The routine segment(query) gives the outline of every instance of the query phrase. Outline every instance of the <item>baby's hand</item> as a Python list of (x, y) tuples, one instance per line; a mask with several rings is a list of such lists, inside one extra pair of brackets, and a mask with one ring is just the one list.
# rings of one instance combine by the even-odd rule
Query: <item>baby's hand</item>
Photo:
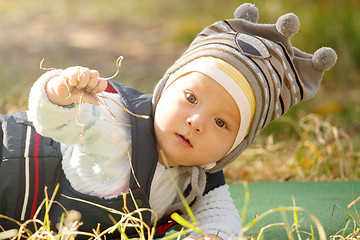
[(68, 68), (59, 76), (53, 78), (49, 80), (46, 86), (46, 90), (49, 100), (53, 103), (62, 106), (69, 105), (73, 103), (85, 102), (90, 104), (99, 105), (99, 104), (95, 96), (95, 94), (99, 93), (105, 90), (107, 86), (107, 82), (105, 79), (99, 78), (99, 73), (95, 70), (91, 70), (87, 68), (78, 66)]

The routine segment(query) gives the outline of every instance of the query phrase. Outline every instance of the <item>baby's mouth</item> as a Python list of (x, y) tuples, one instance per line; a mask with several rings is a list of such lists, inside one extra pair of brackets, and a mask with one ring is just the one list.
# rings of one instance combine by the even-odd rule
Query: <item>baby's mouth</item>
[(189, 140), (184, 136), (180, 134), (176, 134), (176, 135), (180, 142), (187, 146), (188, 147), (193, 147), (190, 141), (191, 140)]

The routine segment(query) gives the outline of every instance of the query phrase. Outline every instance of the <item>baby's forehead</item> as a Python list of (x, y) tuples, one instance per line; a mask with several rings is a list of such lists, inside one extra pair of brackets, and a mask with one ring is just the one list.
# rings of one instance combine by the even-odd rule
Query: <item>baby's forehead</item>
[(213, 84), (214, 82), (219, 86), (217, 87), (221, 87), (221, 85), (217, 84), (217, 82), (212, 78), (206, 74), (199, 71), (192, 71), (184, 74), (179, 77), (171, 82), (169, 83), (171, 84), (175, 82), (177, 82), (180, 84), (197, 85), (215, 85)]

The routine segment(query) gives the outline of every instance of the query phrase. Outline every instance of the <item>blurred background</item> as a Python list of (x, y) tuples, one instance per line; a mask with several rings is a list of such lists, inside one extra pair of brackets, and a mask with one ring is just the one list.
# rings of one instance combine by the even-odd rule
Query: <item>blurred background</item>
[[(166, 70), (183, 52), (196, 35), (206, 26), (216, 21), (233, 17), (233, 11), (244, 1), (228, 0), (150, 0), (123, 1), (119, 0), (39, 0), (35, 1), (21, 0), (0, 0), (0, 113), (4, 114), (27, 109), (27, 97), (32, 84), (45, 71), (40, 69), (40, 61), (45, 58), (43, 67), (64, 68), (76, 65), (81, 65), (96, 69), (105, 77), (112, 76), (116, 69), (115, 61), (120, 54), (125, 57), (116, 80), (150, 94), (155, 84)], [(360, 105), (360, 75), (360, 0), (291, 0), (256, 0), (252, 2), (259, 8), (260, 14), (259, 23), (275, 23), (278, 17), (291, 11), (300, 17), (301, 26), (299, 31), (292, 39), (293, 45), (306, 52), (312, 53), (322, 46), (329, 46), (336, 50), (338, 55), (338, 62), (332, 70), (326, 72), (318, 94), (310, 100), (297, 106), (276, 122), (267, 127), (248, 150), (236, 161), (224, 171), (229, 182), (250, 181), (266, 181), (359, 179), (360, 175)]]

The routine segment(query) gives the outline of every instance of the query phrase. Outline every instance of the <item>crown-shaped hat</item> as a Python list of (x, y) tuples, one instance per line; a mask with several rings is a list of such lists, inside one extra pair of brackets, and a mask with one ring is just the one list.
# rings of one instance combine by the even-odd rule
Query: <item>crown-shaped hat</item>
[(336, 63), (337, 55), (331, 48), (324, 47), (319, 49), (312, 55), (303, 52), (291, 45), (290, 38), (299, 31), (300, 23), (298, 17), (291, 13), (283, 15), (278, 19), (276, 24), (258, 24), (258, 10), (253, 4), (246, 3), (235, 9), (235, 19), (231, 19), (217, 22), (207, 27), (196, 37), (187, 50), (167, 71), (155, 88), (153, 99), (154, 110), (168, 81), (175, 72), (198, 59), (205, 57), (220, 59), (236, 68), (246, 79), (251, 87), (255, 101), (255, 107), (250, 125), (244, 138), (223, 158), (217, 162), (215, 166), (206, 171), (215, 172), (223, 168), (238, 157), (253, 141), (263, 128), (289, 110), (290, 107), (313, 96), (319, 87), (324, 71), (328, 70)]

